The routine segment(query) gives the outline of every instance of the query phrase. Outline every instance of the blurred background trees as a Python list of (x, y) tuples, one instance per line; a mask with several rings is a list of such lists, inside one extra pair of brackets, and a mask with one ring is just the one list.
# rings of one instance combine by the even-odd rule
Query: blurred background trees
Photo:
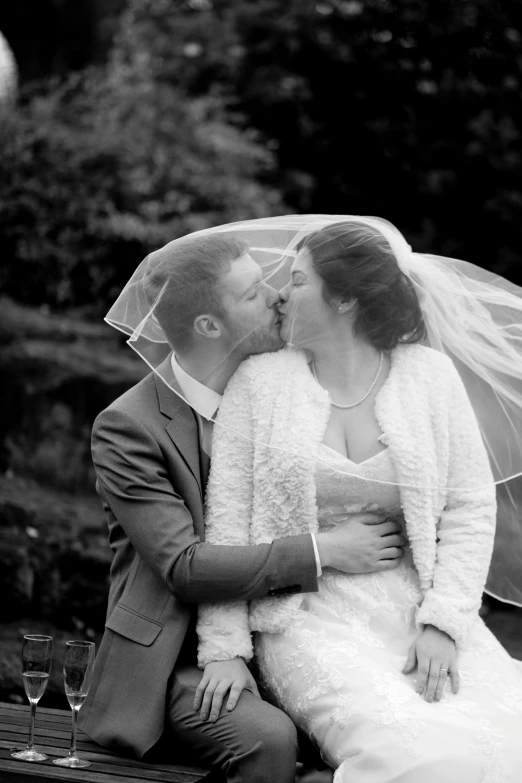
[(153, 54), (158, 77), (183, 88), (192, 96), (220, 92), (247, 127), (255, 127), (276, 156), (275, 183), (293, 211), (382, 215), (399, 225), (419, 249), (463, 257), (517, 276), (522, 217), (520, 132), (518, 120), (522, 67), (522, 7), (517, 0), (444, 0), (432, 4), (417, 0), (327, 0), (318, 3), (307, 0), (194, 0), (180, 4), (175, 14), (160, 0), (136, 0), (131, 3), (133, 35), (127, 37), (129, 47), (143, 46)]
[[(0, 642), (18, 639), (21, 617), (94, 636), (103, 626), (109, 553), (89, 455), (89, 434), (94, 415), (147, 370), (100, 319), (132, 272), (149, 250), (195, 229), (230, 221), (293, 212), (372, 214), (388, 218), (402, 230), (415, 249), (468, 259), (522, 284), (522, 162), (521, 157), (522, 5), (519, 0), (224, 0), (19, 0), (0, 5), (0, 28), (18, 67), (18, 99), (12, 80), (9, 100), (0, 101), (0, 364), (0, 554), (0, 591), (12, 599), (0, 608)], [(0, 696), (16, 698), (22, 693), (13, 658), (0, 659)], [(522, 631), (515, 630), (511, 650), (522, 657)]]
[(74, 76), (50, 92), (36, 93), (16, 114), (5, 117), (0, 130), (0, 176), (5, 184), (0, 212), (1, 224), (0, 253), (11, 262), (2, 268), (4, 291), (24, 303), (45, 304), (55, 308), (92, 305), (97, 315), (104, 310), (147, 252), (178, 236), (208, 225), (281, 212), (281, 198), (275, 189), (255, 181), (256, 172), (271, 164), (271, 156), (228, 122), (219, 103), (208, 99), (189, 100), (178, 88), (153, 82), (145, 60), (127, 65), (112, 61), (106, 68), (93, 68)]
[(96, 303), (101, 311), (149, 248), (204, 225), (287, 211), (378, 214), (398, 224), (417, 248), (469, 259), (518, 281), (522, 217), (520, 128), (522, 56), (522, 7), (517, 0), (444, 0), (432, 5), (419, 0), (190, 0), (22, 1), (0, 11), (0, 25), (19, 61), (23, 95), (18, 110), (4, 117), (0, 130), (0, 175), (4, 184), (0, 205), (2, 276), (6, 292), (24, 301), (62, 307)]
[[(212, 96), (189, 97), (180, 87), (157, 78), (146, 45), (124, 52), (118, 42), (107, 54), (107, 61), (28, 86), (17, 111), (5, 113), (0, 128), (0, 176), (4, 184), (0, 207), (0, 253), (8, 260), (1, 272), (4, 291), (19, 301), (56, 307), (90, 306), (99, 316), (145, 253), (174, 237), (208, 225), (281, 212), (282, 206), (278, 190), (257, 180), (257, 174), (273, 165), (272, 155), (249, 134), (230, 122), (223, 102)], [(126, 42), (133, 36), (132, 24), (123, 24), (117, 41)], [(54, 60), (61, 66), (65, 53)]]

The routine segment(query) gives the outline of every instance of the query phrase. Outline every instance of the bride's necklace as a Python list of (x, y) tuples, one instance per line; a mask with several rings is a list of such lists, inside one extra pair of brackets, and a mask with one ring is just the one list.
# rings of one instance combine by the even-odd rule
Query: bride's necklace
[[(383, 363), (384, 353), (381, 349), (380, 354), (380, 359), (377, 371), (369, 388), (363, 397), (356, 402), (346, 405), (342, 405), (331, 401), (331, 404), (335, 407), (341, 409), (350, 409), (356, 407), (366, 400), (373, 390), (380, 375)], [(315, 368), (315, 363), (312, 361), (311, 367), (312, 373), (318, 384), (319, 382)]]

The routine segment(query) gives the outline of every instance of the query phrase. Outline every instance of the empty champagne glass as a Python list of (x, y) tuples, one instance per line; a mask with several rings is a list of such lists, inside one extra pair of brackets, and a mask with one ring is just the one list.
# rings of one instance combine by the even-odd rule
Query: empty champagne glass
[(37, 704), (45, 690), (49, 677), (52, 659), (53, 641), (52, 637), (43, 635), (25, 635), (22, 647), (21, 659), (22, 663), (22, 674), (25, 691), (31, 706), (30, 730), (28, 744), (25, 750), (13, 752), (11, 756), (16, 759), (27, 761), (42, 761), (48, 759), (47, 755), (35, 749), (34, 742), (35, 717)]
[(65, 692), (72, 710), (72, 732), (69, 756), (52, 760), (55, 765), (73, 768), (82, 768), (90, 766), (90, 762), (79, 758), (76, 751), (76, 737), (78, 713), (88, 693), (92, 678), (95, 654), (95, 646), (93, 642), (79, 641), (67, 641), (63, 669)]

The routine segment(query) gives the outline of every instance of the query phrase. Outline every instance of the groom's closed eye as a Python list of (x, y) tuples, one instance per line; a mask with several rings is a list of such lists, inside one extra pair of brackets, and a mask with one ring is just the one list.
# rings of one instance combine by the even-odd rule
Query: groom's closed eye
[(254, 299), (257, 295), (264, 282), (263, 278), (261, 277), (253, 282), (243, 293), (240, 298), (242, 300), (247, 300)]

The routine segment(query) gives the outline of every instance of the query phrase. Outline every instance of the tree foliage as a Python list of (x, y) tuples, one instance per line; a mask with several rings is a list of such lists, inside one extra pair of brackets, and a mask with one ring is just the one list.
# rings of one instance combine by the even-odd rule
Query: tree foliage
[(468, 258), (514, 278), (518, 276), (522, 219), (520, 126), (522, 67), (522, 7), (518, 0), (438, 0), (437, 4), (416, 0), (190, 0), (174, 4), (157, 0), (131, 0), (132, 33), (127, 42), (147, 49), (154, 60), (157, 76), (177, 85), (193, 96), (220, 90), (249, 125), (260, 130), (278, 159), (277, 184), (295, 211), (371, 214), (383, 215), (399, 225), (420, 249)]
[[(148, 250), (171, 238), (203, 226), (288, 211), (375, 214), (388, 218), (402, 229), (416, 249), (465, 258), (495, 270), (521, 283), (522, 167), (519, 124), (522, 71), (522, 6), (515, 0), (329, 0), (127, 0), (107, 65), (97, 65), (33, 92), (15, 114), (0, 119), (0, 251), (4, 260), (0, 278), (9, 293), (21, 301), (66, 306), (95, 302), (102, 308)], [(91, 18), (101, 24), (103, 4), (92, 0)], [(111, 1), (106, 10), (112, 26), (119, 0)]]
[(0, 251), (5, 262), (0, 273), (5, 291), (20, 301), (55, 306), (83, 306), (95, 301), (98, 310), (109, 302), (147, 252), (177, 236), (214, 224), (277, 213), (283, 210), (278, 192), (258, 181), (258, 175), (271, 165), (271, 157), (250, 134), (231, 125), (218, 98), (187, 98), (178, 87), (152, 80), (145, 57), (135, 57), (132, 63), (113, 60), (108, 67), (94, 68), (70, 77), (65, 83), (38, 92), (17, 113), (4, 115), (0, 127), (0, 177), (4, 183), (0, 200)]

